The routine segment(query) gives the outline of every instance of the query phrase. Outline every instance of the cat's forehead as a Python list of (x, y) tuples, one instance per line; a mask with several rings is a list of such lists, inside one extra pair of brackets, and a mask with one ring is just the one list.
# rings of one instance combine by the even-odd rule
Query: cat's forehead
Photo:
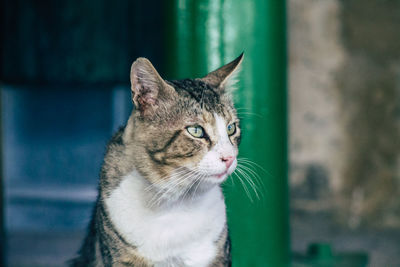
[(194, 102), (197, 106), (202, 108), (200, 109), (209, 113), (215, 113), (222, 114), (226, 113), (227, 106), (230, 104), (217, 90), (208, 84), (200, 80), (196, 79), (185, 79), (183, 80), (176, 80), (168, 81), (175, 89), (179, 96), (187, 101)]

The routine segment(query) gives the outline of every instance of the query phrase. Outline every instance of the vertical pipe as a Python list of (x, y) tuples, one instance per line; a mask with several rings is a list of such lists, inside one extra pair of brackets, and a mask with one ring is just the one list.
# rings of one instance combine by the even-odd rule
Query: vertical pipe
[(225, 190), (233, 254), (233, 266), (289, 266), (289, 241), (287, 159), (286, 54), (286, 1), (260, 0), (169, 0), (166, 9), (169, 15), (167, 25), (167, 65), (165, 69), (168, 77), (178, 78), (199, 77), (233, 59), (243, 51), (245, 55), (238, 89), (235, 94), (235, 102), (242, 116), (241, 124), (243, 136), (239, 157), (248, 158), (262, 166), (256, 170), (265, 186), (259, 186), (260, 200), (252, 193), (253, 203), (249, 199), (237, 179), (233, 187), (228, 180)]

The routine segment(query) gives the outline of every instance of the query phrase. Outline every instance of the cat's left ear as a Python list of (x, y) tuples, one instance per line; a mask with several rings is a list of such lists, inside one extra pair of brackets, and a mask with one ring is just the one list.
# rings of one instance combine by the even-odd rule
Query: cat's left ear
[(229, 63), (211, 72), (204, 77), (199, 80), (201, 80), (206, 83), (217, 89), (221, 90), (222, 92), (229, 91), (230, 87), (235, 83), (235, 77), (238, 73), (239, 72), (242, 61), (243, 61), (244, 53), (241, 53), (236, 59)]
[(164, 102), (172, 98), (175, 92), (173, 87), (167, 84), (161, 77), (148, 59), (144, 58), (139, 58), (132, 64), (130, 76), (131, 82), (132, 99), (137, 110), (139, 110), (142, 115), (153, 114), (159, 107), (161, 102)]

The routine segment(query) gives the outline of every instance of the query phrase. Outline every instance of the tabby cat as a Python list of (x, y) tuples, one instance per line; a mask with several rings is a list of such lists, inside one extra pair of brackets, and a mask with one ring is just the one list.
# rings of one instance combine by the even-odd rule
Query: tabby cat
[(193, 266), (197, 267), (214, 266), (231, 266), (230, 243), (227, 226), (224, 198), (220, 185), (236, 167), (240, 133), (239, 122), (230, 94), (232, 78), (242, 62), (243, 54), (233, 61), (210, 73), (203, 78), (165, 81), (146, 58), (139, 58), (132, 64), (130, 76), (131, 81), (132, 99), (135, 107), (125, 127), (119, 130), (109, 143), (100, 175), (99, 194), (87, 236), (79, 252), (79, 256), (70, 262), (72, 266)]

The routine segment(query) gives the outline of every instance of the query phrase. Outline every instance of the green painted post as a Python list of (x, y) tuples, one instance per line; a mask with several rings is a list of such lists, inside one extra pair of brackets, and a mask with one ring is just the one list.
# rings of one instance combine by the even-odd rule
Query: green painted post
[(248, 158), (257, 163), (265, 170), (256, 169), (264, 185), (259, 190), (261, 196), (259, 200), (252, 193), (253, 203), (249, 200), (239, 181), (234, 176), (234, 186), (229, 180), (225, 187), (228, 210), (228, 219), (233, 247), (233, 267), (264, 266), (280, 267), (290, 265), (289, 244), (287, 158), (287, 113), (286, 100), (287, 96), (286, 85), (286, 1), (259, 0), (171, 0), (167, 2), (166, 11), (168, 16), (166, 33), (167, 44), (165, 73), (170, 78), (198, 77), (234, 59), (244, 50), (245, 56), (235, 98), (236, 104), (242, 117), (243, 140), (240, 149), (240, 157)]

